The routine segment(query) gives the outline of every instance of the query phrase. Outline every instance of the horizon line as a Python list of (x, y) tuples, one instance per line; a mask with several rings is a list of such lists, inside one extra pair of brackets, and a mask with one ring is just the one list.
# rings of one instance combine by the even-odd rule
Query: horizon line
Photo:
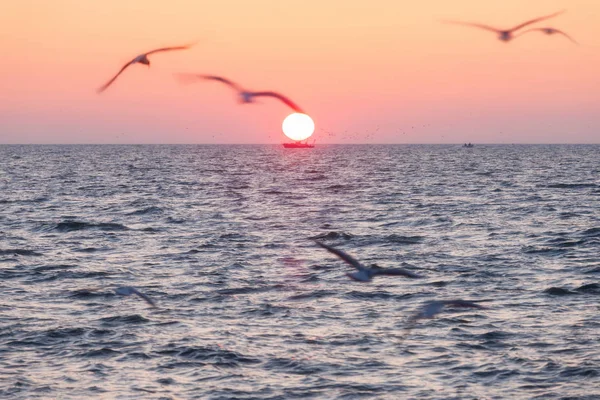
[[(143, 145), (164, 146), (187, 146), (191, 145), (238, 146), (282, 146), (284, 143), (0, 143), (0, 146), (86, 146), (137, 146)], [(368, 145), (431, 145), (439, 146), (444, 145), (462, 145), (470, 143), (476, 146), (517, 145), (600, 145), (600, 142), (596, 143), (586, 143), (582, 142), (572, 143), (559, 142), (543, 143), (490, 143), (456, 142), (458, 143), (322, 143), (321, 146), (329, 146), (333, 145), (337, 146)], [(315, 147), (319, 146), (315, 143)]]

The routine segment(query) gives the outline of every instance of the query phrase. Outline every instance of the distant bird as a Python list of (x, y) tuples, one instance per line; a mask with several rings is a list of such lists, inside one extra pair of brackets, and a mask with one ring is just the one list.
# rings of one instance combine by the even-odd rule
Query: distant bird
[(424, 304), (420, 311), (416, 313), (408, 319), (410, 322), (414, 322), (420, 319), (428, 318), (432, 318), (439, 313), (446, 307), (469, 308), (485, 309), (486, 307), (480, 305), (476, 303), (471, 301), (459, 300), (445, 300), (441, 301), (431, 301)]
[(350, 265), (357, 269), (359, 271), (352, 273), (346, 273), (347, 276), (357, 281), (366, 282), (371, 281), (371, 279), (378, 275), (403, 276), (415, 279), (423, 277), (402, 268), (382, 268), (375, 265), (368, 267), (365, 266), (349, 255), (342, 251), (315, 240), (316, 244), (334, 254)]
[(571, 41), (576, 44), (578, 44), (578, 42), (573, 39), (573, 38), (563, 31), (560, 30), (555, 28), (550, 27), (547, 27), (543, 28), (533, 28), (523, 31), (517, 36), (521, 36), (526, 33), (534, 31), (539, 31), (544, 33), (548, 35), (559, 34), (564, 36)]
[(272, 97), (280, 100), (294, 110), (295, 112), (305, 114), (305, 112), (296, 104), (286, 97), (279, 93), (271, 91), (255, 92), (246, 90), (237, 84), (225, 78), (217, 76), (194, 74), (177, 74), (182, 81), (188, 82), (191, 80), (201, 79), (219, 81), (233, 88), (238, 94), (239, 98), (239, 102), (243, 104), (248, 103), (253, 103), (255, 97)]
[(465, 22), (457, 21), (450, 21), (446, 20), (442, 22), (463, 25), (475, 27), (483, 29), (497, 33), (499, 40), (507, 42), (513, 39), (515, 31), (524, 28), (524, 27), (534, 23), (554, 17), (565, 12), (562, 10), (553, 14), (533, 19), (520, 24), (512, 28), (507, 30), (503, 30), (492, 27), (487, 25), (476, 23)]
[(109, 87), (126, 68), (132, 65), (137, 63), (146, 65), (150, 68), (150, 62), (148, 58), (149, 55), (160, 52), (189, 49), (194, 44), (189, 44), (189, 45), (170, 47), (161, 48), (150, 51), (139, 55), (124, 65), (116, 75), (105, 84), (96, 90), (99, 93), (101, 93)]
[(156, 306), (155, 302), (146, 295), (142, 293), (133, 287), (127, 286), (123, 287), (119, 287), (115, 289), (115, 293), (119, 295), (128, 296), (135, 294), (142, 298), (144, 300), (153, 307), (157, 307)]

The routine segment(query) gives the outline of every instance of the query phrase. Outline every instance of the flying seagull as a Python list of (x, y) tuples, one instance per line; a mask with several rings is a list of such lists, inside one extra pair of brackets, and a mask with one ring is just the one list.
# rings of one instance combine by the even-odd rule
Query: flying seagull
[(142, 293), (133, 287), (127, 286), (123, 286), (125, 287), (119, 287), (115, 289), (115, 293), (119, 295), (128, 296), (135, 294), (142, 298), (144, 300), (153, 307), (157, 307), (156, 306), (155, 302), (146, 295)]
[(499, 40), (507, 42), (513, 39), (515, 31), (524, 28), (524, 27), (537, 22), (551, 18), (563, 13), (566, 10), (562, 10), (553, 14), (533, 19), (520, 24), (510, 29), (504, 30), (498, 29), (487, 25), (476, 23), (456, 21), (442, 21), (446, 23), (456, 24), (475, 27), (483, 29), (494, 32), (498, 35)]
[(458, 300), (453, 300), (431, 301), (424, 303), (422, 307), (407, 320), (408, 324), (404, 329), (404, 333), (400, 338), (400, 342), (403, 342), (404, 340), (410, 333), (416, 324), (420, 319), (431, 318), (440, 313), (445, 307), (468, 308), (486, 309), (486, 307), (480, 305), (475, 302), (456, 299)]
[(149, 55), (156, 53), (169, 51), (189, 49), (194, 44), (189, 44), (189, 45), (170, 47), (161, 48), (150, 51), (139, 55), (124, 65), (116, 75), (101, 87), (97, 89), (97, 93), (101, 93), (109, 87), (125, 69), (132, 65), (137, 63), (146, 65), (150, 68), (150, 62), (148, 58)]
[(442, 301), (431, 301), (424, 304), (418, 312), (414, 314), (409, 318), (409, 322), (415, 322), (420, 319), (428, 318), (432, 318), (439, 313), (446, 307), (469, 308), (485, 309), (486, 307), (480, 305), (475, 302), (462, 300), (444, 300)]
[(229, 86), (237, 92), (239, 97), (239, 102), (243, 104), (246, 103), (253, 103), (255, 97), (272, 97), (281, 101), (294, 110), (295, 112), (305, 114), (305, 112), (296, 104), (288, 98), (281, 94), (276, 92), (270, 91), (254, 92), (246, 90), (237, 84), (225, 78), (217, 76), (197, 74), (177, 74), (181, 80), (187, 82), (198, 79), (211, 80), (217, 81), (225, 84)]
[(366, 267), (348, 254), (342, 251), (315, 240), (315, 243), (321, 247), (336, 255), (344, 261), (358, 270), (357, 272), (351, 273), (346, 273), (347, 276), (357, 281), (366, 282), (371, 281), (372, 278), (378, 275), (386, 275), (403, 276), (414, 279), (423, 277), (402, 268), (382, 268), (375, 265), (371, 267)]
[(550, 27), (546, 27), (544, 28), (532, 28), (524, 31), (519, 34), (518, 36), (520, 36), (528, 32), (537, 31), (543, 32), (544, 33), (548, 35), (559, 34), (564, 36), (571, 41), (576, 44), (578, 44), (578, 42), (574, 40), (571, 36), (566, 33), (565, 32), (555, 28)]

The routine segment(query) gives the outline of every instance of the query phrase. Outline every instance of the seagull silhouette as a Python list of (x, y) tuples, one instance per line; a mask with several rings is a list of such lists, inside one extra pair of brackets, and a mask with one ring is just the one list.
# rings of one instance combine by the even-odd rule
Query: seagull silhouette
[(368, 267), (365, 266), (349, 255), (342, 251), (315, 240), (314, 242), (321, 247), (334, 254), (350, 265), (357, 269), (359, 271), (352, 273), (346, 273), (347, 276), (357, 281), (366, 282), (371, 281), (375, 276), (379, 275), (402, 276), (415, 279), (423, 277), (402, 268), (382, 268), (375, 265)]
[(298, 105), (283, 95), (279, 93), (271, 91), (267, 91), (255, 92), (246, 90), (237, 84), (225, 78), (217, 76), (197, 74), (176, 74), (183, 82), (189, 82), (193, 80), (203, 79), (204, 80), (214, 80), (226, 84), (235, 90), (238, 94), (240, 103), (253, 103), (255, 97), (272, 97), (278, 99), (298, 113), (306, 114)]
[(475, 27), (483, 29), (497, 33), (499, 40), (507, 42), (513, 39), (515, 31), (524, 28), (524, 27), (534, 23), (554, 17), (565, 12), (565, 10), (562, 10), (553, 14), (533, 19), (520, 24), (510, 29), (504, 30), (498, 29), (485, 24), (467, 22), (447, 20), (441, 21), (445, 23), (456, 24)]
[(127, 286), (123, 286), (125, 287), (119, 287), (115, 289), (115, 293), (119, 295), (128, 296), (129, 296), (134, 294), (139, 296), (140, 297), (153, 307), (157, 307), (156, 306), (155, 302), (146, 295), (142, 293), (133, 287)]
[(196, 43), (191, 44), (182, 46), (159, 48), (139, 55), (127, 63), (121, 68), (117, 74), (106, 83), (96, 90), (99, 93), (101, 93), (109, 87), (125, 69), (132, 65), (137, 63), (146, 65), (150, 68), (150, 62), (148, 58), (149, 55), (161, 52), (171, 51), (178, 50), (183, 50), (188, 49)]
[(522, 32), (518, 35), (516, 36), (521, 36), (526, 33), (534, 31), (539, 31), (544, 33), (548, 35), (558, 34), (564, 36), (575, 44), (578, 44), (578, 42), (574, 40), (571, 36), (566, 33), (565, 32), (555, 28), (549, 27), (545, 27), (543, 28), (533, 28), (526, 30)]

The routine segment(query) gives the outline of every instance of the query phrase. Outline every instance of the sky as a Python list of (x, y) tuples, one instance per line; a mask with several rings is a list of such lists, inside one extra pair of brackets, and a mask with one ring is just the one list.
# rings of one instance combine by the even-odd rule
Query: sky
[[(89, 1), (71, 0), (12, 0), (0, 5), (0, 44), (4, 52), (0, 68), (0, 144), (135, 143), (280, 143), (286, 141), (280, 125), (291, 110), (275, 99), (261, 99), (259, 104), (237, 104), (234, 91), (217, 82), (199, 82), (183, 86), (172, 74), (182, 72), (223, 75), (251, 90), (276, 90), (288, 96), (312, 117), (317, 128), (313, 137), (317, 143), (600, 143), (600, 3), (596, 0), (505, 0), (497, 3), (478, 0), (421, 0), (413, 3), (394, 0), (306, 0), (297, 3), (278, 0), (224, 0), (208, 2), (193, 0), (118, 0)], [(565, 9), (565, 13), (535, 26), (559, 28), (571, 34), (581, 45), (575, 45), (563, 37), (533, 32), (507, 43), (497, 40), (494, 33), (469, 27), (441, 23), (445, 19), (479, 22), (502, 28)], [(139, 64), (131, 66), (100, 96), (95, 91), (137, 54), (159, 47), (180, 45), (197, 42), (190, 50), (151, 55), (151, 68)]]

